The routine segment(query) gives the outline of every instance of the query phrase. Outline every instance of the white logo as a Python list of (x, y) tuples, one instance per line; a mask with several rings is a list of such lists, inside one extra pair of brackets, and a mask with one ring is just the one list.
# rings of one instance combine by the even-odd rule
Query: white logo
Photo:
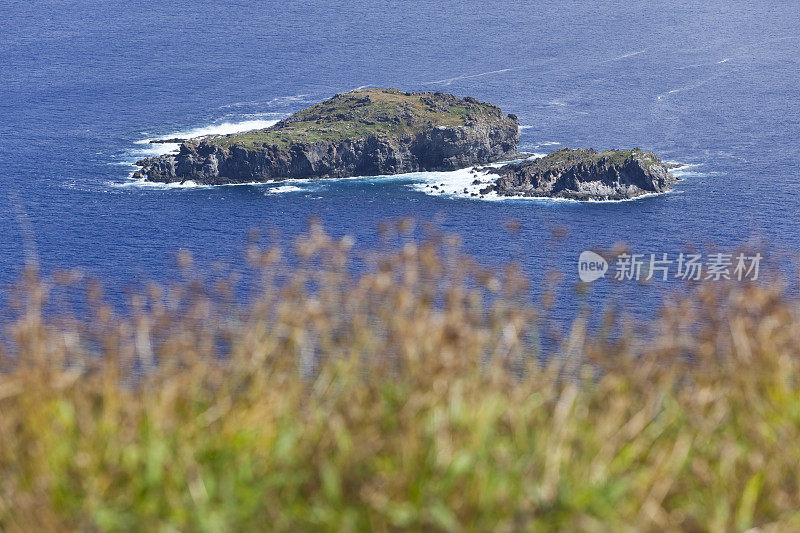
[[(750, 256), (743, 252), (736, 255), (732, 253), (714, 253), (709, 255), (705, 261), (702, 253), (679, 253), (677, 257), (664, 253), (657, 254), (629, 253), (620, 253), (615, 257), (613, 279), (617, 281), (633, 280), (640, 281), (679, 279), (686, 281), (699, 281), (703, 280), (720, 281), (755, 281), (759, 278), (761, 262), (764, 258), (760, 252)], [(605, 276), (609, 268), (608, 262), (600, 255), (591, 251), (585, 251), (580, 254), (578, 262), (578, 270), (581, 281), (589, 283)]]
[(579, 257), (578, 268), (580, 280), (587, 283), (592, 282), (604, 276), (608, 269), (608, 263), (603, 257), (592, 251), (583, 251)]

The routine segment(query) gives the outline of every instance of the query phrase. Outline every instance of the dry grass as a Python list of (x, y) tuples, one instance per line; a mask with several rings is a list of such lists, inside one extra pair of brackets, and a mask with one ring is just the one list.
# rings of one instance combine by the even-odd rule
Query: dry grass
[(117, 316), (89, 283), (90, 312), (72, 316), (56, 297), (56, 313), (43, 315), (41, 306), (74, 280), (68, 274), (44, 283), (31, 272), (22, 285), (19, 319), (8, 327), (9, 340), (0, 358), (0, 530), (398, 530), (548, 530), (614, 531), (637, 530), (797, 530), (800, 526), (800, 357), (799, 305), (778, 287), (703, 286), (665, 307), (661, 318), (651, 325), (653, 340), (644, 344), (625, 334), (616, 339), (586, 335), (583, 320), (576, 321), (558, 358), (545, 367), (538, 364), (537, 314), (522, 298), (524, 283), (512, 268), (498, 274), (481, 269), (440, 238), (377, 255), (366, 273), (355, 276), (348, 271), (350, 242), (330, 239), (316, 226), (296, 247), (302, 263), (286, 271), (279, 250), (251, 250), (250, 261), (263, 271), (264, 282), (251, 305), (238, 307), (229, 282), (189, 282), (135, 296), (130, 316)]

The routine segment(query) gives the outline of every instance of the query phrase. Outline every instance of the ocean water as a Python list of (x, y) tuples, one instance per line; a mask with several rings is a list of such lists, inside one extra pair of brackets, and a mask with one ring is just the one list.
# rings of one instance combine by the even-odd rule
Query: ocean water
[[(580, 300), (573, 295), (580, 251), (626, 243), (635, 252), (675, 255), (690, 248), (734, 250), (757, 238), (769, 259), (779, 263), (798, 251), (800, 167), (800, 4), (796, 1), (613, 1), (471, 2), (443, 0), (408, 3), (329, 0), (318, 2), (190, 2), (0, 1), (3, 24), (0, 41), (0, 291), (17, 279), (26, 257), (36, 257), (44, 271), (77, 267), (104, 281), (112, 298), (123, 303), (125, 291), (147, 282), (174, 280), (177, 250), (190, 249), (199, 265), (240, 264), (250, 228), (276, 233), (287, 244), (317, 215), (331, 234), (355, 236), (358, 251), (374, 245), (379, 222), (388, 218), (415, 217), (462, 236), (464, 249), (489, 266), (517, 260), (532, 283), (533, 299), (549, 269), (564, 271), (556, 314), (565, 317), (575, 312)], [(148, 139), (259, 128), (333, 94), (365, 86), (449, 92), (494, 103), (520, 118), (523, 150), (544, 154), (559, 147), (640, 147), (686, 165), (674, 193), (627, 202), (484, 201), (459, 194), (470, 177), (467, 171), (231, 187), (149, 186), (130, 182), (134, 160), (172, 147), (147, 144)], [(593, 284), (593, 298), (613, 297), (634, 316), (652, 316), (661, 295), (676, 283), (615, 283), (603, 278)], [(508, 220), (520, 221), (520, 231), (507, 231)]]

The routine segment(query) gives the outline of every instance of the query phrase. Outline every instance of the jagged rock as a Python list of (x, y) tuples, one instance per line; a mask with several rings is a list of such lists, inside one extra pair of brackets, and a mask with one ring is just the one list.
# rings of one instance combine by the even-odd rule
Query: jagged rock
[(498, 107), (469, 98), (461, 99), (445, 93), (404, 93), (394, 89), (367, 89), (338, 95), (295, 114), (270, 128), (234, 135), (210, 137), (182, 142), (177, 153), (144, 159), (136, 163), (141, 167), (133, 176), (156, 182), (181, 182), (189, 180), (204, 184), (229, 184), (297, 178), (325, 178), (451, 170), (508, 159), (515, 155), (519, 136), (517, 118), (504, 115)]
[(508, 164), (501, 167), (488, 169), (488, 173), (500, 175), (492, 184), (480, 190), (481, 195), (493, 192), (503, 196), (547, 197), (566, 198), (580, 200), (610, 200), (629, 199), (646, 194), (667, 192), (678, 179), (669, 172), (669, 167), (654, 154), (637, 149), (629, 150), (610, 150), (599, 153), (591, 149), (576, 149), (563, 148), (545, 157)]

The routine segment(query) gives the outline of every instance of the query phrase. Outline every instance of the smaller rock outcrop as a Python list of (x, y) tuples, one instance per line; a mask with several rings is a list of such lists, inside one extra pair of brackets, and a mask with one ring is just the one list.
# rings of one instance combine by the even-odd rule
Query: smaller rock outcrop
[(637, 148), (632, 150), (610, 150), (599, 152), (592, 149), (575, 149), (563, 148), (542, 158), (507, 164), (497, 168), (488, 169), (488, 173), (500, 175), (489, 186), (481, 190), (481, 195), (493, 192), (501, 196), (546, 197), (580, 200), (618, 200), (634, 198), (646, 194), (667, 192), (678, 179), (669, 172), (671, 165), (662, 162), (654, 153), (642, 151)]

